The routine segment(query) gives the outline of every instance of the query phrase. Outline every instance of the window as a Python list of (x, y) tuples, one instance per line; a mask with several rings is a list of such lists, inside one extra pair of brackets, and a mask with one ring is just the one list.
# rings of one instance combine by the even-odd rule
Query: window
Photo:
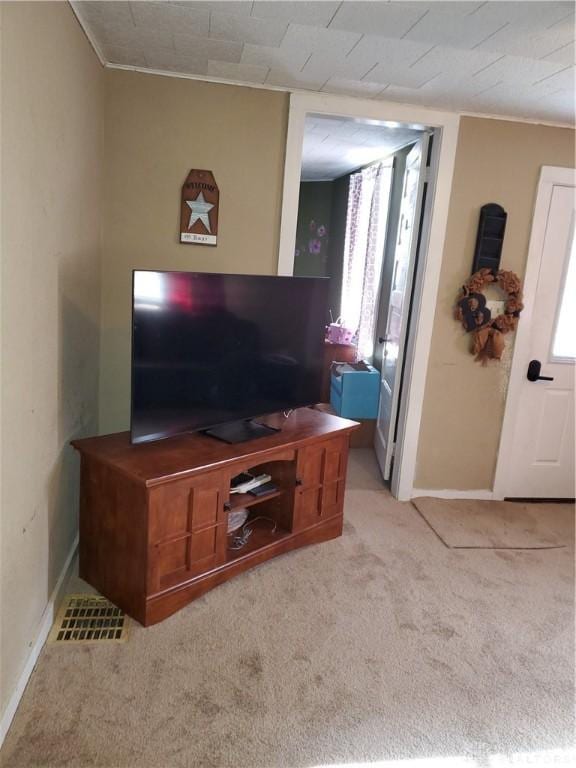
[(576, 256), (576, 241), (573, 229), (568, 261), (560, 306), (556, 321), (556, 326), (553, 339), (552, 352), (553, 358), (576, 360)]
[(371, 360), (373, 352), (373, 344), (385, 239), (392, 174), (392, 164), (388, 162), (374, 164), (351, 176), (346, 227), (341, 313), (342, 324), (357, 333), (359, 358)]

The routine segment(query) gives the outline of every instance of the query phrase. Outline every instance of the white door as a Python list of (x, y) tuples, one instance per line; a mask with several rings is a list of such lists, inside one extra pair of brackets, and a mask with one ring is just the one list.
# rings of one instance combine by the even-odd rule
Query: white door
[(377, 343), (383, 344), (382, 357), (379, 410), (376, 425), (374, 448), (384, 479), (390, 479), (396, 420), (398, 410), (403, 357), (407, 331), (411, 292), (418, 245), (418, 233), (421, 217), (425, 170), (429, 138), (425, 134), (407, 155), (398, 231), (392, 275), (392, 282), (385, 336), (381, 339), (376, 339)]
[[(542, 181), (539, 192), (540, 211), (536, 209), (526, 280), (526, 327), (514, 353), (513, 372), (517, 373), (515, 382), (511, 378), (495, 487), (500, 484), (500, 495), (513, 498), (571, 498), (575, 497), (574, 442), (574, 382), (576, 351), (576, 256), (575, 235), (576, 215), (574, 177), (572, 173), (572, 184), (549, 184), (543, 201)], [(565, 177), (568, 169), (550, 169), (542, 171), (565, 171), (560, 177)], [(531, 274), (534, 285), (533, 298), (529, 285)], [(524, 320), (520, 317), (518, 334)]]

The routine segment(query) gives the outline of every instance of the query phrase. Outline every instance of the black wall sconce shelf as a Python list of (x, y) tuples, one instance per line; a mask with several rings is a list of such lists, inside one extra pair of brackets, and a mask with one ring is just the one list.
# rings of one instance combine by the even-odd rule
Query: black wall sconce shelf
[(484, 268), (488, 268), (495, 274), (499, 269), (506, 226), (507, 214), (503, 207), (495, 203), (488, 203), (481, 207), (473, 264), (472, 274)]

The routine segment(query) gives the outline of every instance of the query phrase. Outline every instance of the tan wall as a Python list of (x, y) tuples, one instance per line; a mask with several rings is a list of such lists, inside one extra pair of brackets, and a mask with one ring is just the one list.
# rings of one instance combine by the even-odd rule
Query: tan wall
[(488, 119), (463, 118), (461, 122), (437, 307), (435, 316), (417, 461), (416, 488), (492, 489), (514, 338), (508, 336), (505, 358), (484, 368), (468, 352), (470, 338), (453, 318), (453, 307), (460, 286), (471, 270), (480, 207), (487, 202), (499, 202), (509, 213), (501, 263), (503, 267), (524, 275), (531, 225), (540, 169), (543, 165), (575, 167), (575, 134), (573, 130)]
[[(129, 421), (130, 287), (132, 268), (176, 269), (223, 272), (272, 273), (276, 272), (288, 96), (280, 93), (125, 72), (107, 72), (106, 163), (101, 317), (100, 432), (127, 429)], [(435, 317), (417, 465), (416, 487), (478, 489), (491, 488), (501, 427), (512, 345), (510, 337), (504, 361), (483, 369), (467, 351), (469, 339), (451, 316), (459, 286), (470, 271), (480, 206), (489, 201), (500, 202), (509, 214), (502, 264), (523, 275), (539, 171), (542, 165), (574, 166), (574, 133), (569, 130), (490, 119), (462, 118), (437, 310)], [(213, 170), (221, 191), (219, 247), (215, 248), (178, 244), (180, 186), (191, 166)]]
[(2, 614), (0, 705), (3, 714), (39, 629), (42, 616), (77, 533), (78, 462), (68, 444), (71, 437), (95, 432), (97, 425), (99, 286), (100, 172), (103, 141), (103, 71), (67, 3), (2, 3), (2, 296), (2, 414), (1, 610)]
[[(100, 388), (100, 432), (128, 429), (129, 419), (131, 269), (137, 268), (273, 274), (277, 268), (281, 198), (288, 102), (288, 94), (128, 72), (112, 71), (107, 72), (106, 165), (103, 232), (101, 369)], [(191, 167), (212, 170), (220, 190), (219, 230), (217, 247), (179, 244), (180, 189)]]

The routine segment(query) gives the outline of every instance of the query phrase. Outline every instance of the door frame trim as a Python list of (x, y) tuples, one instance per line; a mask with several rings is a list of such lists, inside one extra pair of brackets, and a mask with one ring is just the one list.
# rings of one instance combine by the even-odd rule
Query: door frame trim
[(576, 187), (576, 169), (551, 166), (542, 166), (540, 174), (533, 217), (523, 286), (524, 308), (518, 327), (512, 354), (510, 373), (493, 487), (493, 498), (503, 500), (506, 496), (507, 480), (518, 410), (520, 391), (524, 379), (526, 362), (528, 356), (534, 315), (533, 310), (542, 258), (548, 219), (554, 187), (559, 186)]
[(434, 317), (443, 255), (460, 120), (461, 115), (379, 100), (367, 100), (316, 93), (292, 93), (290, 97), (279, 246), (278, 275), (293, 275), (294, 254), (305, 116), (309, 113), (402, 123), (420, 129), (433, 129), (435, 133), (436, 154), (435, 185), (429, 202), (430, 208), (429, 233), (420, 256), (419, 274), (421, 278), (418, 303), (407, 335), (405, 375), (401, 397), (403, 417), (400, 421), (397, 439), (397, 459), (394, 466), (391, 487), (393, 495), (398, 499), (407, 500), (413, 496), (418, 443), (433, 325), (430, 319)]

